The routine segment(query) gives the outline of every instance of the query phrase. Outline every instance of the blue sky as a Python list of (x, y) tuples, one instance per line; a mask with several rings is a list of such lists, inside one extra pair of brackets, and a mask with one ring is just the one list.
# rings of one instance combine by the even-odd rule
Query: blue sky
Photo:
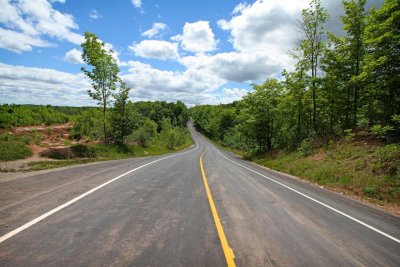
[[(121, 76), (132, 89), (131, 100), (159, 100), (172, 101), (183, 100), (187, 105), (228, 103), (241, 98), (251, 89), (250, 84), (272, 77), (278, 77), (284, 68), (290, 69), (293, 63), (287, 52), (293, 48), (296, 40), (301, 37), (297, 28), (297, 21), (303, 8), (308, 6), (308, 0), (272, 0), (243, 2), (239, 0), (190, 1), (132, 0), (104, 1), (41, 0), (17, 1), (0, 0), (0, 103), (71, 105), (96, 105), (85, 93), (91, 84), (81, 72), (80, 45), (85, 31), (93, 32), (113, 50), (121, 71)], [(337, 17), (343, 12), (340, 0), (327, 0), (323, 2), (332, 17), (327, 26), (328, 30), (339, 32), (341, 27)], [(369, 1), (369, 6), (380, 4), (379, 0)]]

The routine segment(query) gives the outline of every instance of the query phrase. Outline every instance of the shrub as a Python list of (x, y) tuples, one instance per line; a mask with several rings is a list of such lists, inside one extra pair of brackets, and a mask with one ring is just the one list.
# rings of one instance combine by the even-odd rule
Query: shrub
[(23, 159), (28, 157), (32, 155), (32, 153), (30, 149), (25, 142), (17, 141), (0, 141), (0, 161), (8, 161), (12, 160)]
[(379, 124), (375, 124), (377, 125), (373, 125), (370, 130), (371, 130), (371, 133), (381, 139), (387, 139), (389, 133), (395, 129), (391, 126), (385, 125), (387, 126), (383, 126)]
[(297, 150), (300, 154), (300, 155), (304, 157), (309, 155), (311, 154), (313, 150), (313, 145), (311, 140), (306, 139), (304, 140), (303, 140)]

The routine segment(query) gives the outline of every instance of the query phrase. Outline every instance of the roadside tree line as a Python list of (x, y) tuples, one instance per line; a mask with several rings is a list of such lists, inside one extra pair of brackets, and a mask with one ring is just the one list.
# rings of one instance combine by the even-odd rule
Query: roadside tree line
[(398, 142), (400, 138), (400, 2), (396, 0), (386, 0), (380, 9), (365, 10), (365, 0), (356, 0), (342, 1), (345, 13), (340, 19), (343, 24), (344, 36), (339, 36), (325, 31), (324, 26), (330, 16), (318, 0), (312, 0), (308, 9), (302, 10), (302, 17), (299, 23), (302, 34), (297, 46), (291, 53), (297, 61), (292, 71), (282, 70), (282, 79), (268, 79), (261, 84), (253, 84), (253, 90), (240, 100), (231, 104), (214, 106), (206, 105), (191, 108), (190, 113), (197, 128), (211, 138), (233, 148), (263, 152), (274, 148), (293, 149), (309, 146), (313, 140), (318, 139), (328, 141), (344, 135), (352, 135), (354, 130), (373, 134), (390, 142)]

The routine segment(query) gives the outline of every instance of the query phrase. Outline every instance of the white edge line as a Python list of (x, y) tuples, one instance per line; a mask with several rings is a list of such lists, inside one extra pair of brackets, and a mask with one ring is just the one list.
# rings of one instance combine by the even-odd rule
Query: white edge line
[(242, 167), (265, 178), (290, 190), (302, 196), (323, 206), (352, 220), (378, 233), (398, 243), (400, 243), (400, 239), (398, 239), (380, 230), (349, 215), (326, 204), (307, 195), (282, 183), (264, 175), (232, 160), (223, 155), (218, 149), (216, 149), (219, 154), (227, 160), (233, 162), (233, 163)]
[(1, 243), (17, 234), (26, 229), (34, 225), (42, 220), (63, 209), (67, 207), (88, 195), (117, 180), (135, 171), (157, 162), (163, 160), (173, 157), (182, 155), (187, 153), (192, 152), (198, 149), (198, 143), (194, 135), (193, 138), (196, 144), (195, 148), (187, 151), (176, 154), (161, 158), (151, 162), (147, 163), (129, 171), (118, 176), (92, 189), (80, 195), (61, 205), (47, 212), (23, 225), (8, 233), (0, 237), (0, 243)]

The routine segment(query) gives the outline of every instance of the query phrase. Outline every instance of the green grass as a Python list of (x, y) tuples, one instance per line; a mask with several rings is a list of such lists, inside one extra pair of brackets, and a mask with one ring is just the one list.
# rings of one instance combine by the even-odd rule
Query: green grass
[(78, 145), (72, 146), (68, 153), (57, 153), (49, 154), (60, 160), (52, 161), (47, 161), (33, 162), (28, 164), (29, 170), (31, 171), (48, 169), (88, 163), (102, 161), (122, 159), (135, 157), (139, 157), (159, 155), (167, 153), (179, 151), (188, 148), (193, 144), (192, 139), (181, 146), (173, 149), (169, 149), (164, 146), (152, 145), (146, 148), (126, 145), (122, 146), (89, 145)]
[(97, 161), (95, 160), (97, 159), (70, 159), (72, 160), (68, 160), (48, 161), (44, 161), (34, 162), (28, 163), (29, 169), (30, 171), (43, 170), (47, 169), (56, 168), (74, 165), (80, 164), (84, 164)]
[(383, 203), (387, 202), (394, 203), (400, 203), (400, 149), (397, 145), (374, 146), (362, 146), (351, 143), (344, 143), (328, 149), (318, 149), (313, 151), (309, 156), (305, 156), (298, 152), (282, 152), (272, 155), (267, 155), (254, 161), (264, 166), (300, 177), (328, 187), (338, 189), (348, 193)]

